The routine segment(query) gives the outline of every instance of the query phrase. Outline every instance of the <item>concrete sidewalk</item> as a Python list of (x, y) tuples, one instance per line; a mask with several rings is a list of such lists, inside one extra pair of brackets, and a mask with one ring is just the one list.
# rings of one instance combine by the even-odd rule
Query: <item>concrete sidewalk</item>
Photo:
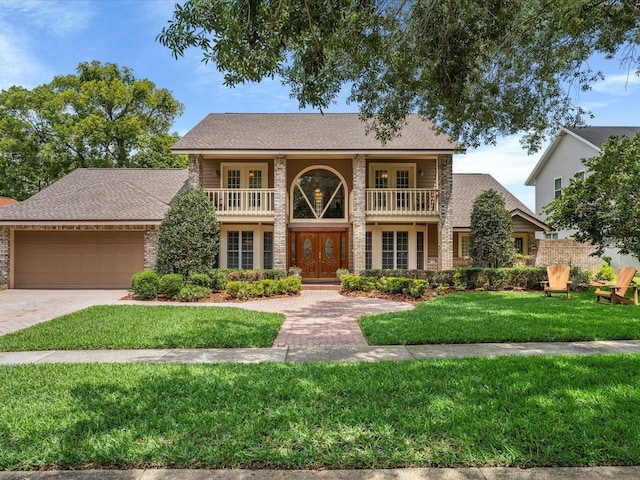
[(167, 470), (163, 469), (131, 470), (100, 470), (17, 472), (0, 472), (0, 480), (215, 480), (435, 480), (596, 480), (608, 479), (629, 480), (640, 478), (640, 467), (615, 467), (558, 468), (534, 468), (528, 469), (495, 467), (491, 468), (462, 468), (458, 469), (440, 468), (393, 469), (383, 470), (293, 470), (289, 471), (277, 470)]
[(6, 352), (0, 352), (0, 365), (56, 363), (115, 363), (134, 362), (191, 364), (200, 363), (253, 363), (276, 362), (349, 362), (398, 361), (424, 359), (466, 358), (471, 357), (540, 355), (561, 355), (565, 354), (582, 355), (618, 353), (640, 353), (640, 339), (619, 341), (572, 342), (540, 343), (492, 343), (470, 344), (383, 346), (349, 347), (287, 347), (220, 349), (89, 350)]

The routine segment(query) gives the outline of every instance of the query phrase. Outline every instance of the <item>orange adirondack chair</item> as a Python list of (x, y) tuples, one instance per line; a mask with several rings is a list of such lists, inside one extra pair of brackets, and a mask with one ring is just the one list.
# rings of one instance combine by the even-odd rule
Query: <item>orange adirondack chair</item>
[[(620, 303), (638, 305), (638, 288), (636, 283), (632, 280), (637, 271), (635, 267), (623, 267), (617, 274), (616, 282), (614, 286), (608, 286), (609, 290), (601, 290), (602, 286), (596, 285), (596, 289), (595, 293), (596, 297), (596, 302), (599, 302), (602, 297), (614, 305)], [(632, 288), (633, 294), (631, 299), (625, 296), (629, 288)]]
[(572, 283), (569, 279), (570, 275), (570, 266), (566, 265), (559, 264), (555, 265), (551, 265), (547, 266), (547, 270), (548, 280), (541, 282), (544, 292), (547, 297), (551, 297), (551, 293), (566, 293), (567, 299), (570, 299), (570, 292), (569, 288)]

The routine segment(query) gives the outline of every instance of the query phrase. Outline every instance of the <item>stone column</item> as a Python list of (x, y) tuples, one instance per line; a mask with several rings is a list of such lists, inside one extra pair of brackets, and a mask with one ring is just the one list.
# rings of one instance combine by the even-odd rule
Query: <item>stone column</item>
[(10, 233), (8, 228), (0, 228), (0, 289), (8, 287), (9, 279), (10, 258), (9, 243), (10, 237)]
[(287, 176), (286, 157), (278, 154), (274, 159), (274, 226), (273, 265), (274, 269), (287, 269), (287, 216), (286, 212), (287, 194)]
[(150, 227), (145, 231), (144, 238), (144, 270), (155, 270), (157, 261), (158, 240), (159, 228), (154, 226), (155, 227)]
[(438, 239), (438, 266), (439, 270), (449, 270), (453, 268), (453, 234), (452, 217), (453, 213), (452, 208), (452, 155), (442, 155), (438, 159), (439, 210)]
[(198, 187), (202, 187), (202, 155), (189, 155), (188, 172), (188, 182), (189, 186)]
[(364, 155), (354, 155), (353, 160), (353, 232), (352, 236), (353, 252), (353, 268), (355, 273), (358, 273), (366, 268), (366, 194), (365, 190), (366, 184), (366, 159)]

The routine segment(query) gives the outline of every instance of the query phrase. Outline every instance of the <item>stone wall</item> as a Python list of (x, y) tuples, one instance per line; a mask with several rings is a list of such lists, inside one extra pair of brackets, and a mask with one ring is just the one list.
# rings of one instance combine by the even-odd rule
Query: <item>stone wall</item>
[(599, 257), (591, 256), (594, 249), (592, 245), (578, 242), (572, 239), (540, 239), (536, 240), (537, 250), (534, 264), (537, 266), (545, 266), (553, 264), (566, 264), (579, 267), (585, 270), (597, 271), (603, 261)]
[(159, 227), (151, 227), (145, 231), (144, 240), (144, 270), (155, 270), (157, 261), (158, 239)]
[(453, 268), (453, 226), (452, 221), (453, 211), (451, 199), (452, 195), (452, 155), (441, 155), (438, 160), (439, 211), (438, 237), (439, 249), (438, 255), (439, 261), (439, 270), (449, 270)]
[(274, 162), (274, 227), (273, 250), (273, 269), (287, 269), (287, 213), (286, 207), (287, 203), (287, 171), (286, 158), (280, 155), (275, 157)]
[(366, 263), (366, 250), (365, 252), (366, 239), (366, 159), (364, 155), (355, 155), (353, 159), (353, 205), (352, 234), (353, 270), (356, 274), (365, 269)]

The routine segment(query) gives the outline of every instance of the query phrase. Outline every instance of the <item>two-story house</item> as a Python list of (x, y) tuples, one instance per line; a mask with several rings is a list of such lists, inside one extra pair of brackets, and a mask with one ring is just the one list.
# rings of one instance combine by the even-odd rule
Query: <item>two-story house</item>
[[(525, 185), (535, 187), (535, 211), (544, 218), (543, 208), (555, 198), (561, 195), (562, 189), (569, 184), (572, 178), (590, 175), (581, 160), (601, 154), (601, 146), (612, 136), (622, 136), (633, 137), (640, 131), (640, 127), (591, 126), (593, 127), (563, 127), (543, 154), (526, 181)], [(612, 265), (616, 270), (626, 265), (634, 265), (640, 268), (640, 264), (633, 257), (621, 255), (617, 250), (607, 249), (604, 254), (612, 258)], [(575, 231), (571, 230), (548, 232), (544, 235), (549, 239), (563, 239), (570, 238)]]
[(301, 268), (305, 279), (334, 278), (339, 267), (357, 271), (370, 268), (446, 270), (468, 262), (468, 236), (472, 201), (484, 190), (492, 187), (503, 195), (515, 221), (514, 243), (524, 255), (531, 253), (533, 232), (545, 228), (539, 219), (488, 174), (452, 174), (452, 158), (461, 146), (416, 116), (410, 116), (400, 135), (383, 146), (354, 114), (210, 114), (175, 145), (172, 151), (189, 155), (189, 169), (77, 169), (25, 201), (0, 208), (0, 284), (15, 288), (127, 288), (133, 272), (155, 268), (159, 227), (175, 196), (189, 184), (202, 187), (215, 207), (221, 228), (219, 266), (233, 268)]
[(204, 188), (216, 208), (221, 228), (220, 266), (224, 268), (275, 268), (300, 267), (304, 278), (335, 278), (336, 269), (347, 268), (355, 272), (368, 268), (414, 269), (447, 269), (453, 267), (452, 182), (452, 155), (462, 147), (428, 122), (414, 115), (409, 116), (400, 136), (383, 145), (372, 133), (367, 135), (366, 126), (355, 114), (210, 114), (175, 144), (171, 151), (189, 156), (189, 183)]

